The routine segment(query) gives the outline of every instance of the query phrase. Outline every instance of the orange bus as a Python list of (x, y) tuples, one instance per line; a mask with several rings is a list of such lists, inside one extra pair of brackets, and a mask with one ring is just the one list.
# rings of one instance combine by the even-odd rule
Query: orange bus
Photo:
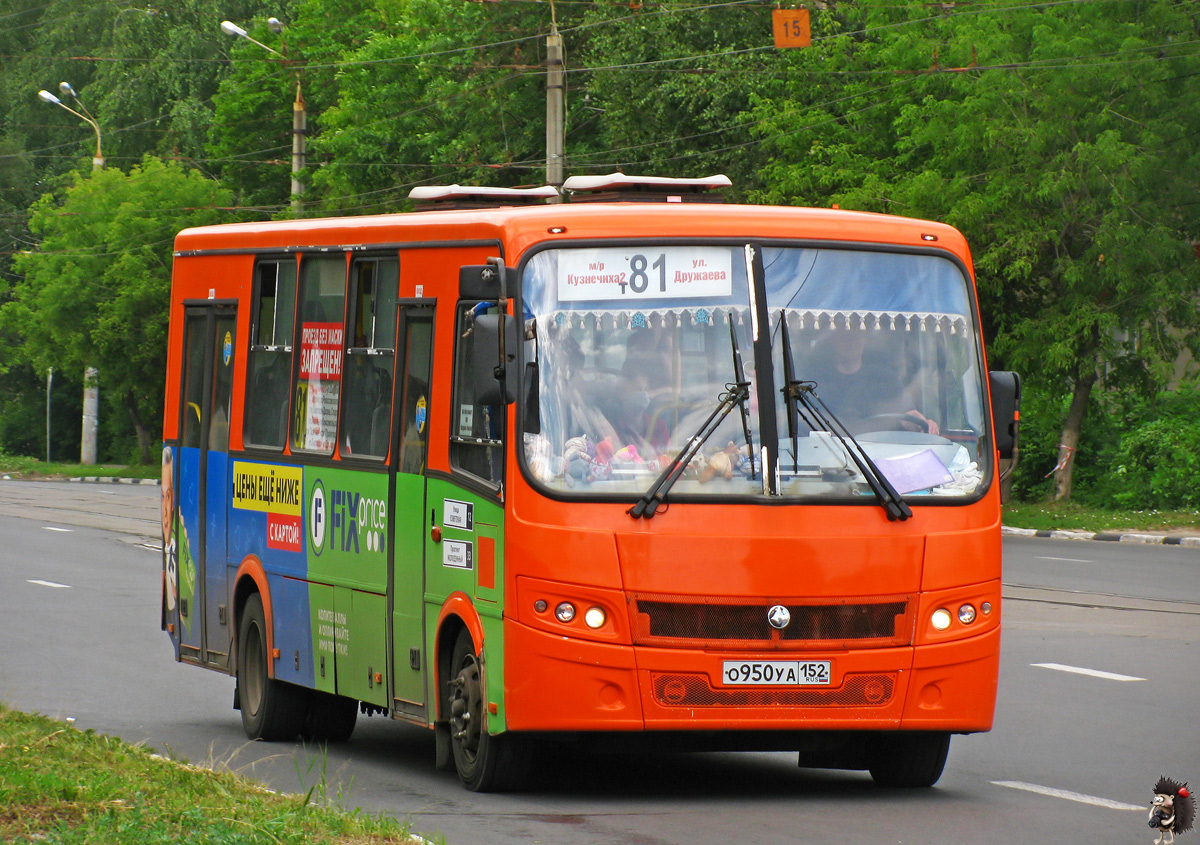
[(969, 248), (958, 230), (932, 222), (836, 210), (731, 205), (713, 201), (726, 179), (677, 180), (617, 175), (570, 178), (564, 189), (416, 189), (420, 211), (393, 215), (222, 225), (181, 231), (175, 244), (163, 454), (163, 620), (180, 660), (234, 676), (234, 702), (250, 738), (348, 740), (360, 713), (379, 714), (434, 730), (437, 764), (479, 792), (519, 786), (545, 740), (674, 748), (798, 750), (800, 765), (868, 770), (883, 785), (930, 786), (941, 776), (951, 736), (991, 729), (999, 663), (1001, 576), (999, 463), (1014, 453), (1020, 380), (986, 370)]

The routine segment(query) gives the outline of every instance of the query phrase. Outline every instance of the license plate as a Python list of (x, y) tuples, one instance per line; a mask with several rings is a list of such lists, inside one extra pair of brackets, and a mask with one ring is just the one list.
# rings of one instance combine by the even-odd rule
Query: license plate
[(829, 685), (831, 681), (831, 661), (723, 661), (722, 681), (727, 685), (772, 685), (785, 686), (808, 685)]

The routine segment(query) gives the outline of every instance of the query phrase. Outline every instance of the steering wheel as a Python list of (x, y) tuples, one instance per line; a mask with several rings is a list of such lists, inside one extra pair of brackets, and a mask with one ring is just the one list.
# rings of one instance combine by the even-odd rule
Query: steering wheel
[(900, 431), (910, 431), (914, 430), (924, 433), (929, 433), (928, 420), (911, 413), (880, 413), (855, 421), (851, 427), (858, 432), (895, 430)]

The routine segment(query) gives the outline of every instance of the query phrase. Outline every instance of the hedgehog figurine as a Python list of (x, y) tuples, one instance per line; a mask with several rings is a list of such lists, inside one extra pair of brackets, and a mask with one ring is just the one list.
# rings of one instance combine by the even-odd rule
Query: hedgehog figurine
[(1195, 799), (1191, 794), (1186, 783), (1181, 783), (1166, 777), (1160, 777), (1153, 787), (1154, 797), (1150, 805), (1149, 826), (1159, 834), (1154, 845), (1172, 845), (1176, 833), (1183, 833), (1192, 829), (1195, 817)]

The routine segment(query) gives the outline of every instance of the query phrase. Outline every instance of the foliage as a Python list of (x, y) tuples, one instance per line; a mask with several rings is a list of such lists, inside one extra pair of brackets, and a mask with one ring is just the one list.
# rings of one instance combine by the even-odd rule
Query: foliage
[(149, 460), (148, 428), (161, 412), (164, 382), (170, 269), (174, 234), (183, 227), (220, 221), (225, 214), (218, 207), (229, 205), (228, 191), (195, 171), (149, 156), (127, 174), (114, 169), (73, 176), (64, 189), (45, 195), (33, 206), (30, 227), (41, 239), (36, 249), (18, 257), (14, 267), (24, 278), (11, 288), (12, 299), (0, 308), (0, 330), (20, 334), (25, 340), (18, 354), (42, 373), (48, 366), (80, 373), (89, 365), (101, 369), (102, 395), (109, 398), (111, 408), (129, 416), (139, 434), (143, 462)]
[(769, 48), (770, 10), (764, 6), (722, 6), (700, 8), (682, 4), (663, 4), (642, 8), (640, 4), (598, 3), (566, 37), (574, 52), (571, 97), (578, 107), (567, 134), (571, 167), (680, 176), (730, 175), (739, 193), (757, 186), (765, 159), (746, 117), (754, 91), (789, 61), (786, 55)]
[(248, 845), (315, 842), (352, 845), (411, 845), (406, 826), (393, 820), (309, 804), (311, 796), (275, 794), (234, 774), (176, 762), (114, 738), (77, 730), (69, 724), (0, 707), (0, 838), (4, 841), (51, 841), (65, 845), (100, 842), (122, 845), (187, 842), (197, 845), (236, 842)]
[(339, 211), (397, 210), (412, 186), (425, 182), (512, 186), (539, 181), (544, 155), (545, 100), (542, 85), (543, 40), (535, 36), (546, 29), (548, 9), (525, 3), (446, 4), (440, 0), (408, 0), (395, 6), (384, 30), (375, 34), (360, 48), (348, 53), (339, 80), (339, 100), (322, 118), (322, 133), (312, 144), (323, 163), (312, 179), (326, 197), (326, 208)]
[[(1061, 396), (1076, 392), (1075, 413), (1080, 416), (1098, 374), (1105, 389), (1146, 390), (1161, 383), (1167, 367), (1200, 325), (1194, 298), (1200, 277), (1191, 242), (1199, 223), (1194, 202), (1197, 151), (1184, 141), (1199, 129), (1192, 103), (1200, 85), (1200, 57), (1189, 47), (1198, 26), (1194, 8), (1151, 2), (999, 7), (991, 12), (930, 14), (927, 4), (866, 8), (838, 34), (831, 35), (800, 67), (853, 73), (837, 99), (827, 99), (829, 85), (766, 97), (756, 110), (783, 156), (768, 168), (773, 186), (765, 197), (936, 217), (961, 227), (974, 245), (981, 299), (994, 336), (993, 363), (1034, 374)], [(1059, 418), (1063, 441), (1074, 447), (1080, 421), (1064, 412)]]
[(1106, 471), (1092, 488), (1096, 498), (1102, 497), (1120, 508), (1200, 508), (1200, 414), (1200, 394), (1193, 388), (1161, 395), (1152, 402), (1140, 403), (1141, 418), (1132, 420), (1106, 462)]

